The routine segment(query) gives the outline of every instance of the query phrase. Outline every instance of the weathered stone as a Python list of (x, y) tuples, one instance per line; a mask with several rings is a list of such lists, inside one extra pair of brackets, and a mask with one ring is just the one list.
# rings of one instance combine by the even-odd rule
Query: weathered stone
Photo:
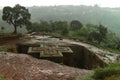
[(34, 53), (40, 53), (40, 57), (60, 57), (58, 56), (62, 57), (63, 56), (62, 53), (73, 53), (71, 49), (68, 47), (60, 47), (57, 45), (51, 45), (53, 44), (49, 45), (45, 44), (47, 45), (43, 44), (42, 44), (38, 47), (29, 47), (28, 51), (28, 55), (30, 53), (36, 54)]
[(29, 47), (28, 51), (28, 55), (29, 54), (37, 58), (45, 59), (50, 60), (56, 62), (63, 63), (64, 59), (63, 61), (63, 57), (65, 57), (65, 54), (71, 55), (69, 54), (73, 53), (71, 49), (68, 47), (64, 47), (56, 45), (50, 44), (40, 44), (40, 46), (38, 47)]
[[(67, 65), (81, 68), (85, 68), (90, 69), (98, 67), (103, 67), (110, 63), (114, 63), (119, 61), (120, 59), (120, 55), (118, 54), (111, 53), (108, 51), (103, 50), (89, 44), (81, 42), (77, 42), (73, 40), (67, 39), (60, 40), (56, 38), (45, 37), (44, 35), (43, 39), (41, 36), (39, 40), (38, 40), (39, 36), (35, 36), (38, 37), (38, 38), (34, 38), (29, 41), (25, 42), (24, 43), (21, 47), (20, 45), (21, 50), (21, 52), (25, 45), (26, 47), (27, 45), (27, 49), (26, 51), (33, 56), (37, 57), (38, 59), (41, 55), (40, 53), (42, 53), (42, 58), (47, 57), (44, 59), (46, 59), (56, 62), (56, 61), (60, 63), (61, 63), (62, 60), (63, 64)], [(32, 48), (30, 49), (29, 47), (42, 47), (40, 48), (32, 49)], [(23, 51), (22, 53), (28, 53)], [(32, 53), (36, 53), (36, 55), (34, 54)], [(58, 56), (55, 55), (57, 54)], [(58, 46), (55, 46), (56, 45)], [(29, 49), (31, 50), (28, 50)]]

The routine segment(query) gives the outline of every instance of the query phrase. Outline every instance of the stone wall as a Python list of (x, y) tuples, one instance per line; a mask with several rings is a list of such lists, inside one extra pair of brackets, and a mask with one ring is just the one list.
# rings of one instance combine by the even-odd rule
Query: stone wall
[(17, 43), (19, 44), (15, 44), (17, 45), (17, 49), (18, 53), (23, 53), (27, 54), (28, 48), (31, 47), (36, 46), (40, 46), (37, 44), (31, 44), (21, 43)]
[(84, 46), (74, 45), (72, 46), (70, 46), (73, 51), (73, 57), (71, 57), (72, 60), (71, 61), (73, 62), (69, 63), (69, 65), (72, 64), (72, 66), (80, 68), (89, 69), (93, 69), (99, 67), (103, 67), (107, 64), (103, 62), (105, 61), (103, 61), (94, 53), (90, 51), (86, 48)]

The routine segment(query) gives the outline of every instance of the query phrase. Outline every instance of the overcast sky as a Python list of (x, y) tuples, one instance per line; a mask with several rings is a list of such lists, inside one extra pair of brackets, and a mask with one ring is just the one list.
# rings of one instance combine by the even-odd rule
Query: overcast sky
[(97, 4), (102, 7), (120, 7), (120, 0), (0, 0), (0, 6), (4, 7), (5, 6), (14, 6), (15, 4), (19, 4), (23, 6), (42, 6), (57, 5), (92, 5)]

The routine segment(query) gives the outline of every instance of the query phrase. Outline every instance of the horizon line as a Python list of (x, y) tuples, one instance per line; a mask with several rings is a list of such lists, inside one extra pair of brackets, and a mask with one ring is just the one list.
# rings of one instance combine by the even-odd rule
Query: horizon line
[[(113, 7), (105, 6), (101, 6), (97, 4), (93, 4), (95, 5), (38, 5), (26, 6), (24, 7), (49, 7), (62, 6), (81, 6), (94, 7), (96, 6), (102, 8), (120, 8), (120, 7)], [(2, 9), (6, 6), (0, 6), (0, 9)], [(13, 7), (15, 6), (11, 6), (9, 7)], [(22, 4), (21, 6), (23, 6)], [(7, 6), (8, 6), (8, 5), (7, 4)]]

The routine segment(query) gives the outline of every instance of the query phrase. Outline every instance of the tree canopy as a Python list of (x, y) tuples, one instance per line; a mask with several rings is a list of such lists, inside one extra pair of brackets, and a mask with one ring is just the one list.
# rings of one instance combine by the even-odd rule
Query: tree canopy
[(88, 39), (91, 40), (93, 39), (98, 41), (99, 45), (100, 43), (105, 41), (107, 32), (108, 32), (106, 27), (104, 27), (101, 23), (97, 28), (97, 30), (90, 33)]
[(73, 20), (72, 22), (71, 20), (70, 29), (73, 30), (77, 30), (82, 28), (83, 26), (81, 22), (77, 20)]
[(15, 30), (14, 31), (13, 33), (17, 33), (17, 27), (22, 27), (23, 25), (26, 26), (31, 23), (30, 22), (31, 15), (28, 10), (28, 9), (25, 8), (25, 7), (18, 4), (16, 5), (12, 8), (12, 7), (7, 6), (3, 8), (3, 14), (2, 19), (7, 22), (7, 23), (11, 25), (12, 24), (13, 25)]

